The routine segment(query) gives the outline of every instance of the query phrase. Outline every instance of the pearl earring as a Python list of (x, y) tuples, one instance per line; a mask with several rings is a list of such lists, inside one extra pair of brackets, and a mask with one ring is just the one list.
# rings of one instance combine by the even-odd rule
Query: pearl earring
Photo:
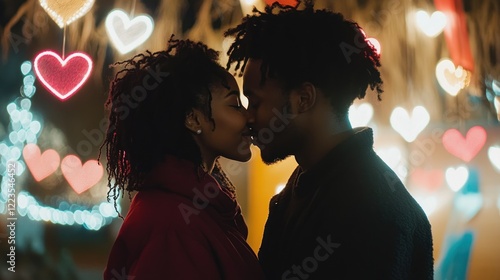
[(202, 130), (200, 129), (199, 128), (196, 132), (196, 134), (199, 134), (197, 135), (201, 134)]

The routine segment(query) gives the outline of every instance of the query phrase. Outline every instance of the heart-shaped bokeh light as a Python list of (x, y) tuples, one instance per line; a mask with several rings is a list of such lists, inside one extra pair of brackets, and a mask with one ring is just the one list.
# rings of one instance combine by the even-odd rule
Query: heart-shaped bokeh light
[(446, 25), (447, 21), (446, 15), (440, 11), (435, 11), (431, 16), (425, 11), (419, 10), (416, 14), (416, 19), (417, 25), (427, 36), (431, 37), (435, 37), (441, 33)]
[(26, 164), (32, 175), (36, 181), (40, 181), (47, 177), (56, 171), (59, 166), (60, 162), (60, 157), (58, 153), (54, 149), (49, 149), (41, 153), (40, 148), (35, 144), (31, 143), (26, 145), (23, 149), (23, 157)]
[(430, 117), (426, 109), (422, 106), (417, 106), (413, 108), (411, 116), (408, 113), (404, 108), (398, 107), (394, 109), (391, 115), (390, 120), (391, 125), (395, 131), (396, 131), (408, 142), (413, 142), (417, 137), (422, 130), (426, 127), (430, 120)]
[(467, 181), (469, 174), (468, 170), (465, 166), (461, 166), (457, 168), (450, 167), (446, 170), (445, 174), (446, 180), (449, 186), (452, 191), (457, 192), (464, 186)]
[(453, 155), (467, 162), (471, 161), (479, 152), (485, 144), (487, 138), (487, 134), (485, 130), (480, 126), (475, 126), (470, 128), (465, 137), (456, 129), (450, 129), (445, 132), (442, 137), (442, 141), (443, 145), (448, 152)]
[(437, 64), (435, 73), (439, 84), (446, 92), (452, 96), (456, 96), (459, 92), (462, 89), (469, 85), (470, 79), (470, 72), (466, 70), (461, 66), (456, 67), (452, 61), (448, 59), (443, 59)]
[(76, 193), (80, 194), (97, 184), (102, 177), (104, 171), (102, 165), (99, 165), (98, 161), (94, 160), (90, 160), (86, 162), (82, 165), (80, 158), (75, 155), (67, 155), (61, 162), (61, 170), (64, 176), (70, 185)]

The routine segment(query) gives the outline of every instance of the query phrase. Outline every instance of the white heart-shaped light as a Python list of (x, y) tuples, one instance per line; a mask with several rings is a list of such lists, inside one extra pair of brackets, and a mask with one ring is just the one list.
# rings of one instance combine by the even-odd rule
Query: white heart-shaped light
[(431, 16), (425, 11), (420, 10), (416, 14), (416, 19), (418, 27), (429, 37), (435, 37), (442, 32), (447, 23), (446, 15), (442, 12), (438, 11), (433, 12)]
[(365, 126), (368, 124), (371, 119), (373, 115), (373, 107), (368, 103), (363, 103), (359, 105), (351, 105), (349, 109), (349, 119), (352, 126), (352, 127), (356, 127)]
[(496, 170), (500, 172), (500, 146), (493, 146), (488, 149), (488, 156), (492, 164), (495, 168)]
[(416, 106), (412, 111), (411, 118), (405, 109), (400, 107), (396, 107), (391, 114), (390, 121), (392, 127), (396, 131), (408, 142), (414, 141), (420, 132), (426, 127), (430, 120), (430, 116), (426, 109), (422, 106)]
[(446, 180), (451, 190), (455, 192), (459, 191), (465, 184), (468, 178), (469, 174), (468, 170), (465, 166), (461, 166), (457, 168), (450, 167), (446, 170), (445, 174)]
[(147, 40), (153, 32), (154, 26), (153, 19), (147, 15), (140, 15), (130, 19), (128, 14), (121, 10), (115, 9), (108, 14), (105, 24), (108, 35), (112, 43), (121, 54), (124, 54), (129, 52), (136, 48)]
[(465, 70), (462, 66), (455, 67), (454, 63), (448, 59), (443, 59), (436, 65), (436, 69), (435, 73), (439, 84), (446, 92), (452, 96), (456, 96), (460, 90), (467, 86), (469, 82), (469, 71)]

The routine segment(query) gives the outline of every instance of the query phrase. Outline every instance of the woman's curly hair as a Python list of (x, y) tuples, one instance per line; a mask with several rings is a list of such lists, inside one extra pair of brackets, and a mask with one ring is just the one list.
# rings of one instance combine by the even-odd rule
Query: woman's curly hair
[(129, 60), (116, 63), (111, 66), (123, 66), (110, 84), (109, 95), (106, 106), (109, 111), (109, 124), (106, 137), (101, 147), (106, 147), (108, 182), (108, 200), (112, 197), (115, 201), (125, 190), (129, 193), (140, 190), (146, 174), (156, 165), (162, 161), (167, 154), (191, 161), (197, 166), (201, 165), (201, 153), (192, 136), (192, 132), (185, 126), (185, 118), (193, 108), (201, 110), (213, 122), (211, 108), (211, 86), (215, 84), (227, 85), (227, 72), (218, 62), (218, 52), (201, 43), (188, 40), (175, 40), (172, 35), (169, 41), (167, 50), (153, 53), (149, 52), (137, 55)]
[(241, 77), (248, 59), (261, 59), (261, 84), (265, 83), (266, 77), (276, 78), (282, 82), (287, 89), (291, 89), (305, 82), (310, 82), (323, 90), (338, 113), (345, 114), (355, 98), (364, 98), (368, 86), (377, 92), (378, 100), (383, 91), (381, 87), (383, 82), (378, 69), (380, 65), (380, 58), (373, 46), (366, 41), (366, 37), (362, 30), (357, 23), (344, 19), (342, 14), (324, 10), (315, 10), (311, 0), (297, 1), (296, 6), (285, 6), (275, 1), (272, 5), (266, 6), (264, 11), (260, 11), (254, 8), (253, 14), (247, 15), (239, 25), (226, 31), (224, 35), (236, 39), (227, 52), (229, 57), (226, 69), (230, 69), (232, 64), (236, 63), (235, 69)]

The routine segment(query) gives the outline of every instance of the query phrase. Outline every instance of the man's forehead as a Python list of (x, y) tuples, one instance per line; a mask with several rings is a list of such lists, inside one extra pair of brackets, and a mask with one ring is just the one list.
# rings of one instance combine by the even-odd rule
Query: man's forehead
[(244, 75), (247, 74), (248, 76), (248, 74), (252, 75), (252, 76), (256, 74), (260, 75), (261, 74), (261, 70), (260, 69), (262, 64), (262, 60), (258, 59), (252, 59), (252, 58), (248, 60), (245, 66)]
[(251, 87), (256, 87), (261, 86), (262, 74), (261, 70), (262, 60), (260, 59), (249, 59), (247, 62), (243, 75), (243, 82), (244, 86)]

